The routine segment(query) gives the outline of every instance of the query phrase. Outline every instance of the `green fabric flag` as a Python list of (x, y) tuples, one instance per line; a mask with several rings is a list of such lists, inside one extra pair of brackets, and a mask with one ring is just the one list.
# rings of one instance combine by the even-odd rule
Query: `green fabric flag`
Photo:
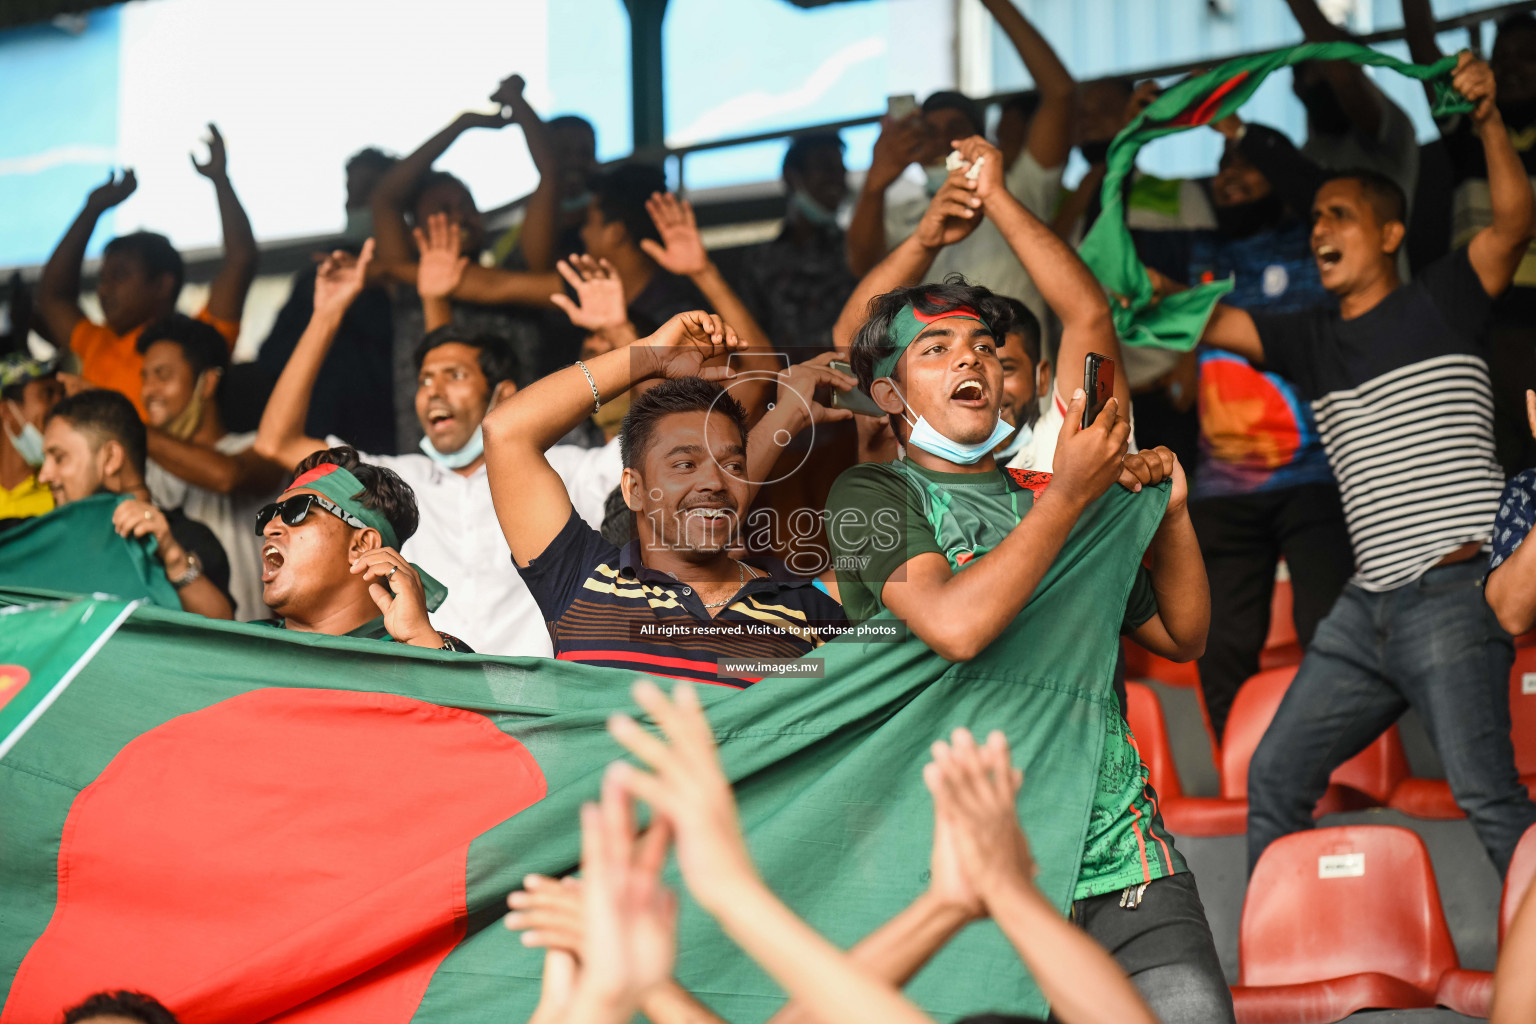
[[(578, 802), (596, 797), (603, 767), (621, 753), (603, 727), (612, 710), (630, 709), (630, 673), (551, 660), (458, 655), (357, 639), (298, 634), (138, 606), (0, 762), (0, 1024), (48, 1020), (85, 994), (108, 987), (140, 988), (167, 1002), (186, 1024), (242, 1022), (496, 1024), (524, 1020), (536, 1003), (543, 959), (499, 925), (506, 896), (527, 873), (566, 874), (579, 861)], [(1135, 495), (1116, 487), (1086, 512), (1014, 627), (974, 661), (951, 665), (918, 643), (833, 642), (809, 656), (825, 659), (825, 679), (767, 680), (744, 691), (702, 688), (750, 847), (766, 879), (793, 908), (834, 941), (848, 947), (910, 902), (926, 886), (933, 814), (920, 774), (931, 741), (956, 726), (1006, 732), (1028, 780), (1019, 800), (1046, 896), (1065, 912), (1079, 867), (1112, 697), (1117, 633), (1135, 573), (1167, 503), (1167, 484)], [(943, 1018), (996, 1009), (1045, 1016), (1046, 1004), (994, 924), (981, 921), (951, 942), (908, 989), (916, 1002)], [(677, 979), (733, 1024), (759, 1023), (782, 1005), (781, 991), (685, 896), (671, 865), (667, 876), (682, 896)], [(31, 625), (98, 601), (38, 607), (36, 594), (0, 593), (0, 602), (35, 606), (10, 615), (0, 655), (42, 679), (56, 646)]]
[(1307, 60), (1345, 60), (1360, 64), (1382, 66), (1431, 84), (1436, 96), (1431, 109), (1437, 118), (1473, 109), (1450, 85), (1450, 74), (1458, 59), (1449, 55), (1429, 67), (1408, 63), (1361, 45), (1345, 42), (1307, 44), (1226, 62), (1215, 69), (1175, 85), (1147, 107), (1111, 143), (1101, 195), (1102, 211), (1078, 251), (1082, 259), (1103, 285), (1126, 305), (1111, 300), (1112, 315), (1121, 343), (1186, 351), (1195, 348), (1216, 303), (1234, 287), (1231, 281), (1212, 281), (1163, 298), (1154, 304), (1152, 287), (1124, 219), (1123, 185), (1142, 146), (1154, 139), (1209, 124), (1237, 111), (1271, 72)]
[(114, 531), (112, 520), (114, 509), (128, 496), (100, 494), (61, 506), (44, 515), (33, 517), (0, 534), (0, 588), (41, 588), (78, 594), (103, 594), (127, 600), (146, 600), (164, 608), (180, 609), (180, 601), (155, 554), (157, 544), (153, 538), (122, 538)]

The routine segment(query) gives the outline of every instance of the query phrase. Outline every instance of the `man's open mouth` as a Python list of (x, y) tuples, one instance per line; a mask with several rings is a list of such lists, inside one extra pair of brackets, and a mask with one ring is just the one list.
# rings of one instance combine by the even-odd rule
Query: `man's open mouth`
[(276, 575), (284, 563), (284, 556), (274, 545), (268, 544), (262, 549), (262, 568), (261, 579), (263, 583), (271, 581)]
[(1342, 252), (1336, 247), (1326, 242), (1315, 247), (1314, 254), (1321, 268), (1330, 268), (1338, 264), (1342, 258)]
[(960, 382), (952, 391), (951, 400), (966, 405), (979, 407), (985, 405), (987, 400), (985, 383), (979, 378), (970, 378)]
[(446, 410), (437, 409), (439, 410), (430, 410), (427, 414), (427, 424), (429, 429), (436, 429), (452, 422), (455, 418), (453, 414)]

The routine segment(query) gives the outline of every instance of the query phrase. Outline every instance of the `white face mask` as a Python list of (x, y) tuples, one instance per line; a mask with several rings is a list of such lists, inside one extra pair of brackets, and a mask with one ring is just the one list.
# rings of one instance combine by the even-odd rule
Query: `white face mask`
[[(915, 424), (904, 411), (903, 416), (912, 428), (906, 443), (937, 457), (959, 465), (973, 465), (995, 449), (1014, 432), (1014, 428), (999, 416), (991, 434), (986, 440), (969, 444), (956, 441), (943, 434), (931, 425), (924, 416), (919, 416)], [(892, 378), (886, 377), (893, 387), (906, 405), (906, 401)]]
[(424, 454), (440, 465), (451, 470), (461, 469), (469, 465), (484, 454), (482, 428), (478, 425), (471, 437), (461, 449), (446, 453), (440, 452), (426, 436), (422, 438), (419, 445)]
[(13, 409), (16, 417), (22, 424), (20, 434), (12, 434), (9, 428), (5, 428), (5, 433), (9, 442), (27, 465), (35, 469), (44, 463), (44, 437), (37, 427), (23, 418), (19, 409)]

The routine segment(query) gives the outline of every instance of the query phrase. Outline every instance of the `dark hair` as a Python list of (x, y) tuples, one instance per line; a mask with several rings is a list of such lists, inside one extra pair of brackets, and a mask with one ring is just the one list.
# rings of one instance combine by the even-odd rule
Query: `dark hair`
[(355, 168), (372, 168), (386, 172), (392, 168), (399, 162), (398, 158), (387, 153), (376, 147), (365, 147), (354, 154), (346, 160), (345, 169), (349, 172)]
[(599, 532), (603, 539), (616, 547), (623, 548), (633, 539), (635, 534), (634, 513), (626, 504), (621, 486), (616, 486), (605, 499), (604, 508), (604, 516)]
[(107, 1016), (119, 1016), (139, 1021), (143, 1024), (178, 1024), (177, 1018), (169, 1009), (157, 1000), (143, 993), (123, 990), (95, 993), (78, 1004), (64, 1011), (63, 1024), (72, 1024), (93, 1018)]
[(1536, 30), (1536, 18), (1530, 11), (1522, 11), (1507, 15), (1496, 23), (1496, 29), (1495, 42), (1507, 32), (1513, 32)]
[(1048, 1022), (1037, 1017), (990, 1012), (969, 1016), (962, 1019), (955, 1024), (1048, 1024)]
[(192, 368), (194, 379), (209, 370), (227, 370), (230, 360), (227, 340), (212, 325), (180, 313), (172, 313), (152, 323), (141, 332), (135, 346), (138, 353), (143, 354), (156, 342), (169, 341), (180, 347), (184, 357)]
[(428, 191), (440, 185), (450, 185), (463, 191), (473, 203), (473, 194), (465, 183), (450, 172), (435, 169), (429, 171), (421, 177), (412, 190), (407, 201), (406, 208), (410, 216), (414, 220), (419, 202)]
[(412, 488), (392, 470), (361, 461), (359, 454), (353, 447), (343, 445), (314, 452), (297, 465), (284, 490), (291, 488), (293, 480), (319, 465), (330, 463), (350, 471), (363, 486), (364, 491), (351, 497), (367, 508), (383, 515), (393, 528), (400, 544), (404, 544), (416, 531), (419, 525), (419, 512)]
[(594, 175), (590, 183), (591, 192), (605, 223), (622, 222), (632, 244), (638, 247), (640, 240), (647, 238), (659, 241), (659, 233), (646, 208), (645, 203), (653, 193), (667, 191), (665, 175), (661, 167), (631, 162)]
[(984, 110), (981, 104), (960, 92), (945, 90), (930, 95), (922, 105), (922, 112), (926, 114), (934, 111), (950, 109), (957, 110), (966, 116), (971, 123), (976, 134), (984, 133), (986, 123)]
[(950, 274), (942, 284), (927, 284), (900, 288), (875, 297), (869, 304), (867, 318), (855, 333), (849, 355), (849, 361), (863, 391), (868, 394), (875, 377), (875, 364), (895, 350), (887, 335), (892, 321), (904, 306), (910, 303), (919, 312), (927, 316), (950, 312), (962, 307), (969, 307), (979, 315), (995, 337), (1000, 338), (1016, 328), (1009, 300), (983, 287), (969, 284), (959, 274)]
[(471, 333), (450, 323), (424, 334), (413, 352), (413, 363), (418, 374), (429, 351), (444, 344), (461, 344), (478, 349), (478, 362), (487, 384), (488, 393), (503, 381), (518, 381), (521, 369), (519, 360), (510, 342), (504, 336), (488, 333)]
[(1021, 335), (1025, 352), (1037, 368), (1041, 358), (1041, 327), (1037, 316), (1020, 300), (1010, 297), (1001, 297), (1008, 307), (1014, 322), (1007, 332)]
[(697, 377), (686, 377), (664, 381), (645, 391), (633, 401), (623, 420), (620, 437), (620, 448), (623, 467), (634, 468), (640, 464), (653, 441), (657, 421), (668, 414), (687, 412), (713, 412), (723, 414), (735, 425), (745, 446), (747, 433), (745, 409), (720, 384)]
[(116, 254), (129, 256), (139, 262), (147, 277), (154, 279), (166, 274), (173, 275), (175, 294), (179, 294), (185, 279), (185, 267), (181, 256), (166, 236), (153, 232), (139, 231), (117, 237), (108, 242), (103, 251), (104, 257)]
[(58, 416), (65, 418), (78, 430), (93, 434), (102, 440), (116, 440), (122, 445), (129, 462), (141, 476), (145, 471), (147, 452), (147, 438), (146, 429), (131, 400), (116, 391), (91, 389), (61, 400), (46, 417), (45, 424)]
[(790, 171), (804, 173), (812, 153), (825, 149), (836, 149), (840, 155), (845, 151), (845, 144), (837, 131), (812, 131), (793, 136), (785, 154), (780, 175), (786, 177)]
[(595, 138), (596, 134), (593, 124), (585, 118), (578, 115), (570, 114), (555, 117), (545, 122), (545, 127), (550, 131), (578, 128), (583, 129)]
[(1027, 120), (1033, 117), (1040, 105), (1041, 100), (1038, 91), (1016, 93), (1004, 100), (1001, 105), (1002, 112), (1015, 111)]
[(1391, 221), (1406, 223), (1407, 201), (1402, 188), (1391, 178), (1377, 171), (1364, 168), (1353, 168), (1329, 173), (1322, 184), (1340, 180), (1351, 180), (1359, 183), (1380, 224)]

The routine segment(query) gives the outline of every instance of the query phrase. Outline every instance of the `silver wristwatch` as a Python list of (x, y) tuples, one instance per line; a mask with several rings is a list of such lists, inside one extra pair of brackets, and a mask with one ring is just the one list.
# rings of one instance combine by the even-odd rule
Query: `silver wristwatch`
[(186, 570), (180, 578), (168, 580), (175, 589), (179, 590), (194, 582), (203, 576), (203, 568), (201, 562), (196, 553), (188, 551), (186, 554), (187, 566)]

